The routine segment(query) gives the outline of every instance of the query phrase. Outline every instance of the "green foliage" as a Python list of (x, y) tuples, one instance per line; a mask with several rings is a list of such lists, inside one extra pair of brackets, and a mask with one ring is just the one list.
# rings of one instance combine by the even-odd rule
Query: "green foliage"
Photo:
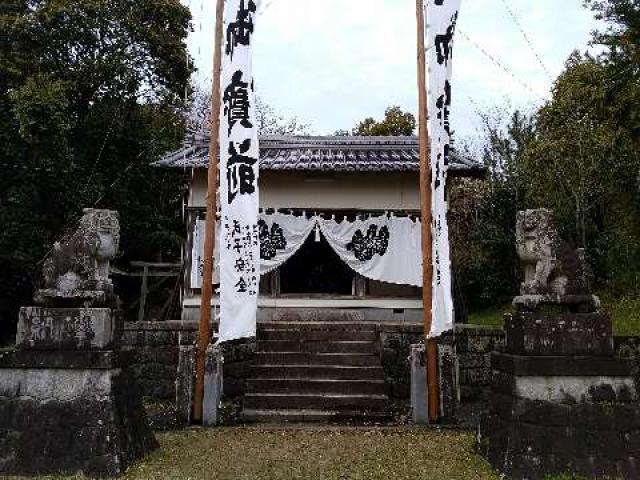
[(552, 208), (566, 238), (575, 245), (587, 248), (600, 282), (622, 292), (637, 288), (640, 277), (640, 195), (639, 182), (640, 165), (633, 135), (618, 115), (617, 103), (620, 99), (611, 96), (609, 71), (603, 64), (592, 58), (574, 54), (567, 63), (567, 69), (556, 81), (552, 100), (537, 113), (538, 135), (526, 153), (525, 167), (531, 180), (527, 186), (527, 196), (531, 205)]
[(640, 113), (638, 107), (640, 100), (640, 7), (637, 0), (586, 0), (585, 3), (593, 9), (598, 19), (605, 21), (607, 26), (605, 30), (595, 34), (593, 42), (606, 48), (600, 59), (606, 67), (610, 77), (609, 89), (611, 96), (615, 98), (616, 116), (632, 134), (636, 141), (636, 147), (640, 146), (638, 142), (640, 135)]
[[(543, 207), (553, 209), (562, 236), (574, 247), (585, 247), (595, 274), (596, 287), (616, 299), (636, 298), (640, 291), (640, 135), (640, 74), (638, 49), (640, 44), (640, 4), (633, 0), (587, 0), (599, 18), (607, 22), (607, 30), (594, 34), (594, 41), (605, 48), (599, 57), (573, 53), (567, 61), (565, 70), (555, 82), (551, 99), (529, 119), (516, 112), (508, 123), (503, 120), (507, 115), (484, 115), (482, 156), (491, 173), (486, 185), (479, 188), (472, 208), (460, 203), (464, 191), (451, 195), (454, 220), (454, 267), (468, 304), (474, 308), (502, 302), (501, 295), (517, 289), (518, 268), (513, 245), (513, 226), (516, 210)], [(620, 312), (617, 331), (628, 333), (639, 331), (637, 323)], [(608, 305), (615, 310), (616, 300)]]
[(484, 182), (475, 180), (465, 180), (454, 182), (450, 185), (450, 233), (452, 245), (452, 260), (459, 310), (464, 318), (465, 312), (488, 308), (506, 297), (511, 297), (517, 292), (519, 269), (515, 248), (515, 215), (525, 204), (524, 192), (525, 173), (522, 166), (524, 152), (535, 136), (535, 130), (532, 119), (518, 111), (514, 112), (506, 125), (504, 119), (510, 117), (504, 112), (498, 111), (483, 115), (483, 138), (482, 159), (489, 171), (488, 179)]
[[(367, 118), (360, 122), (352, 131), (352, 135), (369, 136), (409, 136), (414, 134), (416, 127), (416, 120), (413, 114), (407, 112), (403, 112), (399, 106), (393, 106), (386, 109), (385, 114), (385, 118), (379, 122), (372, 118)], [(347, 133), (341, 130), (340, 134)]]
[(40, 267), (40, 262), (54, 241), (75, 228), (82, 209), (91, 206), (116, 209), (121, 215), (123, 250), (129, 259), (154, 260), (163, 256), (176, 257), (180, 247), (182, 185), (167, 173), (148, 166), (159, 154), (175, 146), (183, 136), (184, 107), (179, 99), (183, 96), (190, 76), (185, 42), (189, 27), (190, 13), (178, 0), (123, 2), (115, 0), (8, 0), (0, 7), (0, 225), (0, 338), (7, 324), (15, 323), (17, 305), (29, 301)]

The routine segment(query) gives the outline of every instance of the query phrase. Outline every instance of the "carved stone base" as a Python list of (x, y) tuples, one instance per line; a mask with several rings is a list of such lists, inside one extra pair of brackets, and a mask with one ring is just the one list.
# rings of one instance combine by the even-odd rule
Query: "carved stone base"
[[(113, 352), (41, 352), (23, 351), (0, 356), (0, 472), (6, 474), (28, 475), (65, 473), (70, 474), (80, 473), (95, 477), (115, 477), (121, 475), (132, 462), (159, 447), (147, 422), (143, 405), (132, 380)], [(52, 367), (42, 366), (41, 354), (45, 354)], [(70, 356), (68, 366), (63, 366), (65, 354)]]
[(116, 311), (106, 308), (58, 308), (36, 307), (24, 307), (20, 310), (16, 343), (17, 347), (21, 349), (48, 350), (74, 350), (107, 349), (113, 348), (119, 344), (120, 320)]

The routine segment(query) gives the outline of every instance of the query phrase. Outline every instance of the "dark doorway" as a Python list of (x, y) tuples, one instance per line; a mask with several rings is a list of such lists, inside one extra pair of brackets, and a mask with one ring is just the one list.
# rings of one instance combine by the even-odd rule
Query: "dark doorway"
[(322, 235), (318, 243), (315, 234), (312, 233), (297, 253), (280, 267), (280, 282), (282, 294), (323, 294), (346, 295), (351, 296), (353, 292), (353, 281), (355, 274), (340, 258), (331, 247)]

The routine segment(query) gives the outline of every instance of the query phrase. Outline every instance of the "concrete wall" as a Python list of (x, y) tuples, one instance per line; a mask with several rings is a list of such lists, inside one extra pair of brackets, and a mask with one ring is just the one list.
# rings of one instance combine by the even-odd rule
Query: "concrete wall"
[[(315, 173), (309, 172), (280, 172), (264, 171), (260, 177), (260, 207), (265, 208), (285, 208), (331, 210), (341, 210), (347, 208), (353, 210), (419, 210), (419, 177), (417, 172), (354, 173), (344, 173), (336, 174), (332, 172)], [(195, 170), (189, 201), (189, 207), (201, 208), (205, 207), (206, 183), (206, 169)]]

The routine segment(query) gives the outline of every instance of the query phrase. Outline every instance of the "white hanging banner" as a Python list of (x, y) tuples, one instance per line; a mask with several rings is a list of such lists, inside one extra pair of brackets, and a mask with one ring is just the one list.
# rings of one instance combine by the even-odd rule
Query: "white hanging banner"
[(259, 282), (258, 197), (259, 152), (251, 51), (255, 23), (260, 0), (227, 0), (224, 15), (224, 41), (221, 78), (220, 171), (220, 208), (221, 212), (220, 247), (220, 317), (219, 342), (256, 336), (256, 317)]
[(450, 151), (451, 137), (450, 123), (452, 62), (453, 41), (461, 0), (427, 0), (425, 16), (426, 22), (426, 42), (428, 69), (429, 130), (432, 177), (433, 251), (434, 273), (433, 283), (432, 326), (429, 335), (432, 339), (453, 328), (454, 314), (453, 307), (449, 236), (447, 218), (447, 202), (446, 185)]
[(421, 224), (408, 218), (381, 216), (352, 222), (318, 219), (323, 235), (334, 250), (347, 265), (361, 275), (369, 279), (398, 284), (418, 286), (422, 286), (421, 249)]

